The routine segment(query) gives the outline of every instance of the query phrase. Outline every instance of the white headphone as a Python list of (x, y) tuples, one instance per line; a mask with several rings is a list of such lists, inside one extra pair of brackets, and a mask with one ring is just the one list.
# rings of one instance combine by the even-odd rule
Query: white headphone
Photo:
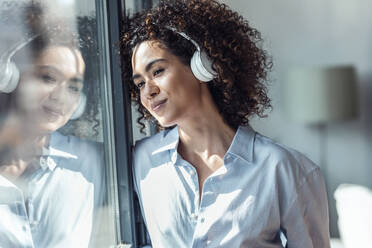
[[(18, 43), (13, 47), (0, 56), (0, 92), (9, 93), (15, 90), (18, 85), (20, 78), (20, 72), (15, 63), (11, 61), (11, 60), (15, 53), (21, 49), (30, 42), (40, 35), (35, 35), (31, 37)], [(76, 119), (80, 117), (84, 112), (86, 105), (87, 98), (82, 91), (80, 94), (78, 106), (77, 107), (70, 118), (71, 119)]]
[(216, 77), (217, 77), (217, 73), (212, 67), (213, 62), (206, 52), (202, 50), (198, 44), (196, 42), (183, 32), (178, 32), (175, 28), (171, 27), (168, 26), (167, 28), (180, 35), (188, 40), (193, 43), (193, 44), (197, 49), (194, 53), (191, 59), (190, 64), (191, 69), (195, 77), (199, 80), (203, 82), (208, 82), (212, 80)]
[(72, 115), (70, 117), (71, 120), (75, 120), (79, 118), (83, 115), (84, 112), (86, 107), (87, 99), (86, 95), (82, 92), (80, 92), (80, 94), (78, 104)]

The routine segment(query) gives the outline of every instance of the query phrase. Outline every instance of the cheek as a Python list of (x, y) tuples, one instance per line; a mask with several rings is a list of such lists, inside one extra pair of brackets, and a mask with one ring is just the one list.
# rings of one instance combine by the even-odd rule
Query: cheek
[(30, 109), (28, 110), (36, 109), (45, 98), (47, 98), (49, 91), (47, 87), (43, 87), (36, 79), (28, 79), (30, 80), (20, 81), (19, 85), (16, 91), (17, 104), (20, 108), (25, 109)]
[(148, 111), (149, 109), (149, 107), (148, 102), (144, 96), (143, 97), (141, 93), (140, 98), (140, 99), (142, 106), (144, 106)]
[(66, 112), (71, 113), (73, 113), (77, 107), (79, 103), (79, 97), (81, 96), (77, 95), (74, 94), (66, 97), (64, 106), (66, 107)]

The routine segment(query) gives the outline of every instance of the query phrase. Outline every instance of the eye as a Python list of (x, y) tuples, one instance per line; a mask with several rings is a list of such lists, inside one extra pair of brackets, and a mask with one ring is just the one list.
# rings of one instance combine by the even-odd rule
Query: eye
[(76, 86), (69, 86), (69, 89), (74, 93), (79, 93), (80, 92), (80, 88)]
[(54, 77), (48, 74), (41, 74), (39, 77), (46, 83), (56, 83), (57, 81), (58, 80)]
[(165, 69), (162, 68), (158, 69), (153, 72), (153, 76), (156, 76), (163, 72), (164, 70)]
[(145, 82), (144, 81), (140, 81), (140, 82), (136, 84), (136, 86), (139, 90), (140, 89), (144, 86)]

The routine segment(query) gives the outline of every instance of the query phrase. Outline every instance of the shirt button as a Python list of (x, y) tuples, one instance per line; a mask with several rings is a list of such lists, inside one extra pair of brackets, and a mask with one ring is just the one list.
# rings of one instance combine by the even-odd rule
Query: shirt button
[(232, 156), (229, 154), (228, 153), (225, 157), (225, 162), (228, 163), (232, 161)]
[(43, 168), (47, 165), (46, 164), (45, 158), (41, 157), (40, 158), (40, 164)]
[(37, 221), (32, 221), (30, 224), (32, 228), (34, 228), (40, 223)]
[(190, 215), (191, 219), (195, 221), (197, 218), (198, 217), (197, 214), (194, 213)]
[(47, 163), (49, 167), (55, 167), (56, 165), (53, 159), (49, 157), (48, 156)]

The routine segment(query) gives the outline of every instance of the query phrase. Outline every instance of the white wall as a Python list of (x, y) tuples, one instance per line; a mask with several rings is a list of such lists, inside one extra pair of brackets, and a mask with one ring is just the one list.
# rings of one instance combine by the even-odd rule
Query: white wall
[[(321, 153), (319, 146), (321, 139), (319, 129), (288, 121), (281, 105), (283, 101), (282, 87), (286, 72), (289, 68), (299, 66), (352, 64), (356, 67), (358, 75), (358, 85), (360, 114), (358, 119), (347, 122), (328, 124), (326, 141), (327, 149), (326, 153), (327, 179), (331, 199), (333, 199), (333, 191), (341, 183), (357, 183), (372, 187), (372, 51), (372, 16), (370, 0), (226, 0), (222, 0), (233, 9), (239, 11), (250, 23), (254, 27), (261, 31), (265, 40), (265, 46), (274, 59), (274, 70), (271, 75), (272, 80), (270, 88), (274, 109), (266, 119), (252, 121), (252, 126), (260, 132), (304, 153), (319, 165)], [(338, 235), (336, 214), (333, 200), (330, 204), (331, 224), (331, 235)]]

